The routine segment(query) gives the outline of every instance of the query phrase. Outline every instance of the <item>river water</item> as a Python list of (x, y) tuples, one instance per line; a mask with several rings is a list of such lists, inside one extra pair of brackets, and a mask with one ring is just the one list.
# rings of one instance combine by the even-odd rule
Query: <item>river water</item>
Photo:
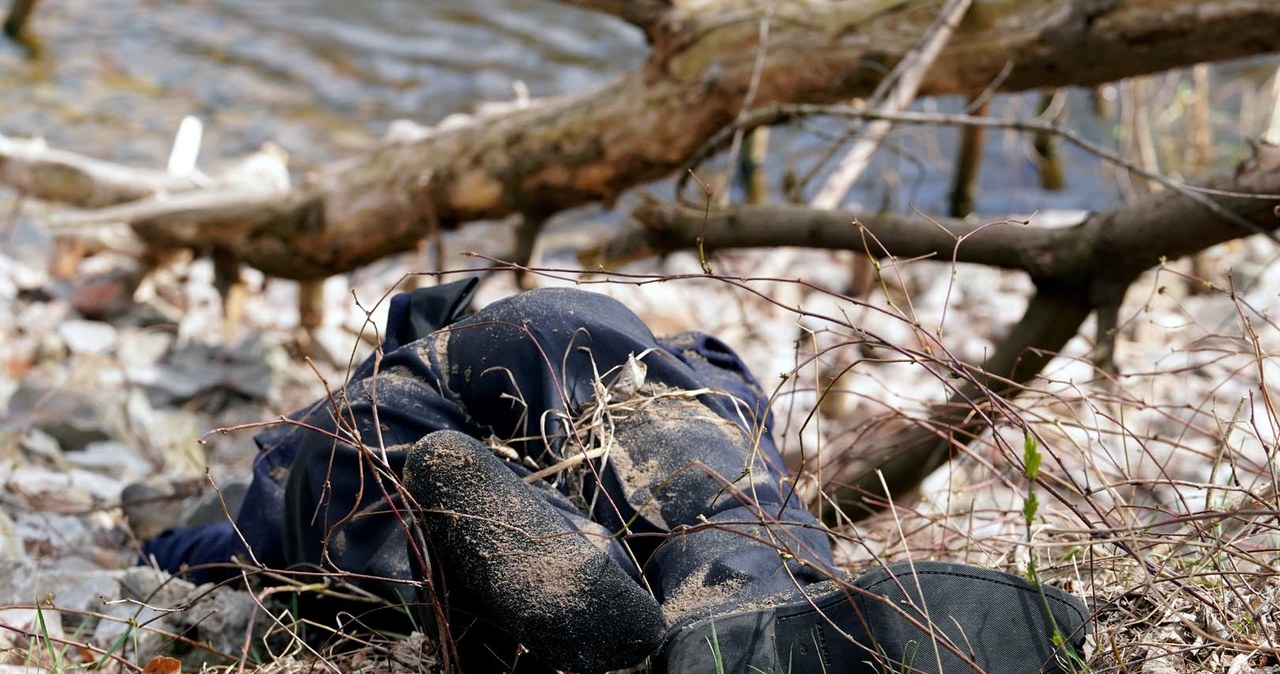
[(40, 57), (32, 62), (14, 45), (0, 46), (0, 132), (12, 135), (44, 135), (52, 144), (116, 160), (162, 166), (178, 122), (188, 113), (202, 118), (206, 126), (203, 159), (242, 156), (270, 139), (282, 144), (302, 166), (331, 159), (378, 137), (393, 118), (410, 118), (426, 124), (481, 101), (514, 99), (513, 84), (522, 80), (534, 95), (580, 90), (600, 82), (644, 59), (645, 45), (637, 30), (608, 17), (538, 0), (476, 0), (351, 2), (344, 0), (207, 0), (53, 0), (39, 4), (32, 26), (44, 45)]
[[(184, 115), (196, 115), (206, 123), (201, 168), (209, 169), (271, 141), (286, 148), (296, 172), (345, 156), (379, 137), (393, 119), (406, 118), (430, 125), (449, 113), (469, 110), (479, 101), (510, 100), (519, 81), (535, 96), (582, 91), (641, 63), (647, 51), (641, 34), (621, 21), (544, 0), (464, 0), (351, 2), (347, 0), (48, 0), (38, 6), (32, 27), (44, 45), (39, 58), (31, 59), (18, 47), (0, 39), (0, 134), (45, 137), (51, 145), (107, 159), (145, 166), (163, 167), (176, 128)], [(1019, 134), (988, 134), (978, 198), (979, 212), (996, 214), (1064, 209), (1098, 210), (1122, 197), (1115, 177), (1084, 151), (1066, 147), (1067, 190), (1043, 192), (1027, 141)], [(945, 211), (958, 131), (907, 128), (895, 132), (851, 197), (871, 209)], [(1231, 66), (1222, 73), (1252, 77), (1243, 84), (1215, 86), (1215, 125), (1220, 143), (1233, 144), (1242, 133), (1260, 133), (1264, 84), (1275, 68), (1274, 60), (1263, 65)], [(829, 140), (799, 130), (777, 133), (767, 166), (771, 185), (819, 153)], [(1069, 123), (1095, 141), (1110, 143), (1124, 131), (1114, 118), (1099, 118), (1091, 112), (1088, 92), (1075, 91), (1068, 106)], [(1185, 76), (1155, 82), (1159, 94), (1146, 102), (1155, 120), (1185, 117)], [(993, 112), (1034, 114), (1033, 95), (998, 97)], [(567, 220), (615, 226), (622, 216), (589, 210)], [(1156, 130), (1162, 144), (1184, 140), (1175, 120)], [(948, 99), (920, 102), (922, 109), (959, 110), (963, 101)]]

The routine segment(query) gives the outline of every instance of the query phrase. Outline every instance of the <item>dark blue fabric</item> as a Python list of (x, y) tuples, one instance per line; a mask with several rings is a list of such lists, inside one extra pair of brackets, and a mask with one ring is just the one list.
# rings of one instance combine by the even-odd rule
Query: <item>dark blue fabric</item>
[[(196, 527), (168, 529), (144, 544), (144, 556), (155, 559), (160, 568), (175, 572), (183, 565), (194, 567), (223, 564), (244, 548), (238, 542), (231, 522), (219, 522), (213, 524)], [(190, 572), (190, 576), (202, 581), (208, 578), (208, 569), (197, 569)]]
[[(284, 568), (291, 563), (286, 548), (286, 533), (296, 532), (294, 540), (317, 532), (315, 526), (286, 526), (286, 482), (300, 447), (318, 441), (332, 447), (312, 429), (317, 422), (320, 428), (331, 427), (328, 400), (321, 400), (291, 415), (289, 420), (254, 437), (258, 450), (251, 483), (234, 525), (220, 522), (217, 526), (173, 529), (142, 545), (144, 558), (154, 559), (159, 567), (173, 573), (182, 568), (228, 561), (237, 555), (246, 555), (245, 542), (253, 552), (250, 559), (268, 568)], [(462, 317), (476, 290), (478, 278), (469, 279), (398, 294), (390, 300), (383, 352), (392, 352), (390, 367), (395, 365), (394, 350), (444, 327)], [(366, 478), (366, 471), (347, 472), (344, 467), (361, 465), (358, 458), (335, 463), (340, 467), (336, 474), (339, 489), (349, 488), (349, 478)], [(199, 583), (225, 579), (230, 573), (226, 570), (207, 568), (190, 571), (190, 580)], [(352, 382), (361, 382), (373, 374), (377, 358), (371, 355), (352, 372)], [(453, 427), (456, 418), (440, 418), (408, 425), (429, 431)], [(389, 517), (375, 521), (373, 535), (388, 536)], [(394, 461), (397, 474), (404, 456), (394, 452), (388, 457)], [(377, 499), (372, 493), (359, 501), (358, 507), (366, 507)]]
[(478, 276), (458, 281), (398, 294), (392, 298), (389, 304), (386, 333), (382, 346), (384, 352), (390, 352), (401, 346), (425, 337), (431, 333), (455, 322), (464, 315), (473, 298), (479, 283)]
[[(544, 464), (554, 461), (573, 415), (594, 399), (596, 380), (634, 355), (646, 353), (647, 380), (680, 390), (716, 389), (720, 393), (699, 398), (717, 416), (759, 433), (760, 453), (777, 478), (783, 464), (770, 433), (767, 398), (744, 364), (721, 340), (696, 332), (658, 341), (637, 316), (611, 298), (570, 289), (547, 289), (509, 298), (460, 319), (459, 315), (475, 285), (461, 282), (392, 298), (384, 356), (361, 364), (344, 390), (291, 416), (291, 420), (259, 435), (253, 483), (235, 522), (258, 563), (275, 568), (310, 566), (382, 578), (411, 580), (423, 572), (414, 560), (422, 553), (409, 548), (409, 514), (395, 490), (407, 447), (433, 430), (456, 429), (480, 438), (501, 437), (520, 454)], [(602, 476), (609, 498), (599, 499), (591, 518), (614, 532), (628, 523), (633, 534), (663, 534), (668, 526), (694, 526), (701, 516), (748, 520), (753, 514), (729, 497), (715, 503), (673, 501), (665, 511), (666, 524), (646, 524), (626, 501), (618, 476), (608, 469)], [(145, 551), (167, 570), (245, 552), (230, 526), (172, 531), (147, 544)], [(804, 547), (818, 566), (830, 566), (830, 549), (811, 515), (781, 495), (777, 479), (752, 483), (753, 504), (800, 525)], [(572, 525), (586, 517), (565, 499), (551, 499)], [(763, 575), (776, 574), (778, 554), (762, 547)], [(698, 461), (704, 448), (692, 447), (678, 461)], [(407, 600), (394, 584), (373, 591)], [(639, 555), (645, 559), (662, 540), (650, 536), (653, 545)], [(217, 574), (202, 574), (195, 581), (217, 579)], [(619, 560), (627, 557), (621, 550), (610, 550)]]

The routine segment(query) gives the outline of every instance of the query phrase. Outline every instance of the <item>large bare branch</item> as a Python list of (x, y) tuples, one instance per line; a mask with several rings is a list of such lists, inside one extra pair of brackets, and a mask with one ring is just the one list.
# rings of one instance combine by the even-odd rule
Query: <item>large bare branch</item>
[[(221, 247), (274, 276), (311, 280), (354, 268), (393, 253), (412, 249), (431, 229), (523, 212), (549, 213), (594, 201), (611, 201), (627, 188), (662, 176), (685, 163), (707, 138), (734, 121), (749, 86), (756, 59), (757, 23), (773, 3), (762, 0), (675, 3), (652, 36), (653, 56), (645, 66), (596, 91), (535, 102), (525, 109), (436, 130), (412, 141), (388, 142), (309, 176), (297, 187), (253, 208), (226, 208), (220, 203), (197, 209), (185, 203), (129, 221), (143, 237), (165, 246)], [(921, 85), (921, 94), (978, 93), (1003, 74), (998, 86), (1004, 90), (1096, 83), (1195, 63), (1280, 50), (1280, 3), (1239, 0), (1031, 0), (1013, 3), (978, 3)], [(755, 101), (757, 108), (793, 102), (827, 103), (871, 92), (886, 68), (912, 49), (933, 19), (936, 4), (922, 0), (849, 0), (818, 3), (778, 0)], [(29, 189), (33, 197), (58, 198), (58, 194)]]
[[(931, 257), (944, 261), (968, 262), (1026, 271), (1038, 286), (1026, 312), (983, 365), (966, 368), (949, 402), (917, 425), (905, 428), (864, 450), (845, 454), (836, 499), (852, 517), (884, 505), (884, 485), (898, 498), (982, 432), (990, 420), (978, 411), (988, 407), (993, 397), (1013, 398), (1075, 334), (1091, 312), (1117, 305), (1134, 279), (1154, 266), (1257, 231), (1272, 232), (1280, 225), (1280, 147), (1258, 144), (1255, 155), (1230, 174), (1217, 177), (1194, 192), (1165, 191), (1087, 218), (1075, 226), (1049, 229), (1010, 221), (983, 225), (915, 216), (861, 216), (852, 212), (823, 211), (797, 206), (745, 206), (711, 212), (647, 199), (634, 211), (639, 226), (604, 244), (600, 253), (625, 257), (695, 248), (700, 238), (703, 248), (798, 246), (855, 250), (874, 257)], [(1228, 211), (1240, 224), (1226, 221), (1191, 196), (1212, 199), (1217, 209)]]
[(844, 516), (858, 519), (887, 505), (885, 488), (895, 501), (913, 490), (927, 476), (959, 452), (990, 425), (989, 405), (992, 394), (1005, 398), (1015, 397), (1077, 332), (1092, 310), (1092, 305), (1083, 294), (1066, 290), (1040, 289), (1032, 298), (1025, 313), (982, 368), (970, 368), (948, 403), (937, 407), (929, 417), (855, 451), (841, 453), (833, 472), (838, 475), (832, 497), (841, 506)]
[(42, 139), (12, 139), (0, 134), (0, 181), (37, 198), (88, 208), (102, 207), (145, 198), (160, 192), (174, 192), (194, 189), (199, 186), (190, 178), (174, 176), (163, 171), (127, 167), (48, 147)]
[(622, 262), (696, 247), (699, 236), (706, 251), (735, 248), (767, 248), (787, 246), (864, 252), (873, 257), (935, 257), (948, 260), (960, 237), (965, 241), (958, 251), (959, 261), (980, 263), (1010, 269), (1028, 269), (1029, 257), (1023, 252), (1044, 246), (1053, 231), (1014, 223), (977, 225), (960, 220), (884, 213), (861, 213), (849, 210), (828, 211), (794, 204), (756, 205), (706, 211), (667, 202), (645, 195), (632, 214), (637, 223), (597, 248), (580, 253), (583, 264), (612, 266)]
[[(1025, 271), (1039, 284), (1088, 289), (1092, 285), (1127, 282), (1162, 259), (1173, 260), (1221, 242), (1280, 227), (1280, 216), (1276, 212), (1280, 191), (1280, 147), (1259, 144), (1255, 157), (1242, 164), (1235, 172), (1215, 178), (1187, 192), (1164, 191), (1092, 216), (1071, 227), (1047, 228), (1012, 221), (977, 225), (958, 220), (905, 215), (863, 214), (850, 211), (823, 211), (797, 205), (759, 205), (707, 211), (646, 198), (633, 213), (638, 224), (601, 245), (590, 262), (604, 264), (653, 254), (696, 248), (699, 237), (705, 250), (790, 246), (860, 251), (874, 257), (933, 257), (945, 261), (969, 262)], [(1240, 222), (1225, 221), (1196, 200), (1207, 199)]]

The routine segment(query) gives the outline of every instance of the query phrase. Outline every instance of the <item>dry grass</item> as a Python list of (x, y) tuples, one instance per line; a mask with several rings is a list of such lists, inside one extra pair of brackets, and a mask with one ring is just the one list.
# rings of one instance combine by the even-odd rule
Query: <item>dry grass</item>
[[(1277, 625), (1278, 556), (1276, 451), (1280, 428), (1276, 382), (1280, 331), (1269, 312), (1280, 284), (1266, 243), (1248, 241), (1212, 251), (1219, 275), (1196, 280), (1168, 266), (1150, 274), (1130, 291), (1117, 336), (1116, 375), (1092, 363), (1093, 343), (1078, 336), (1020, 397), (981, 406), (995, 421), (982, 436), (957, 449), (951, 464), (929, 478), (918, 494), (896, 499), (894, 511), (838, 529), (840, 560), (853, 572), (877, 560), (945, 558), (1023, 574), (1029, 562), (1043, 578), (1088, 599), (1098, 629), (1087, 664), (1090, 671), (1159, 674), (1195, 672), (1280, 673), (1280, 630)], [(919, 282), (945, 275), (933, 263), (899, 269), (905, 282), (862, 307), (806, 291), (794, 305), (827, 317), (804, 319), (795, 365), (781, 382), (775, 410), (784, 415), (782, 436), (794, 455), (804, 454), (805, 468), (798, 478), (812, 499), (839, 477), (828, 472), (840, 456), (873, 445), (890, 429), (912, 423), (943, 397), (949, 355), (970, 351), (969, 362), (981, 362), (971, 344), (1001, 333), (1007, 306), (1018, 302), (1004, 275), (985, 270), (959, 269), (954, 281)], [(1024, 474), (1024, 437), (1034, 435), (1044, 463), (1034, 484)], [(909, 357), (882, 344), (882, 335), (895, 334), (889, 344), (908, 345), (929, 357)], [(1040, 504), (1029, 528), (1023, 510), (1032, 491)]]
[[(1091, 363), (1092, 340), (1077, 337), (1022, 396), (983, 407), (995, 424), (964, 448), (915, 495), (896, 498), (895, 510), (835, 529), (838, 560), (854, 574), (877, 560), (946, 559), (1022, 573), (1030, 563), (1044, 579), (1089, 600), (1097, 628), (1085, 671), (1154, 674), (1280, 672), (1276, 449), (1280, 426), (1276, 379), (1280, 332), (1269, 313), (1280, 284), (1266, 245), (1251, 241), (1214, 251), (1220, 269), (1235, 268), (1237, 273), (1195, 280), (1169, 266), (1151, 274), (1130, 292), (1117, 336), (1115, 375)], [(643, 315), (686, 315), (737, 348), (774, 393), (775, 435), (796, 464), (795, 482), (811, 503), (820, 503), (842, 455), (872, 446), (887, 429), (914, 422), (945, 396), (948, 357), (976, 362), (1017, 315), (1027, 287), (1015, 277), (972, 267), (939, 274), (945, 265), (906, 262), (890, 272), (878, 295), (858, 303), (791, 282), (738, 280), (732, 273), (754, 267), (759, 259), (744, 254), (719, 261), (722, 278), (700, 277), (697, 259), (674, 257), (659, 277), (610, 279), (591, 288), (620, 297)], [(250, 584), (266, 610), (238, 650), (222, 650), (236, 663), (209, 671), (436, 672), (432, 635), (370, 637), (355, 629), (306, 643), (289, 608), (268, 601), (285, 586), (265, 575)], [(135, 669), (141, 654), (126, 641), (109, 653), (88, 649), (79, 635), (54, 643), (32, 627), (29, 643), (6, 656), (5, 664), (47, 667), (55, 671)], [(627, 394), (576, 419), (578, 449), (608, 448), (610, 405), (639, 405)], [(1025, 434), (1034, 436), (1044, 461), (1034, 482), (1023, 472)], [(133, 633), (183, 641), (154, 623), (132, 624)], [(199, 613), (203, 598), (184, 597), (169, 608)], [(1039, 503), (1029, 527), (1024, 518), (1024, 505), (1033, 491)], [(649, 284), (690, 270), (687, 280)], [(552, 473), (573, 478), (576, 469), (560, 465)], [(1186, 294), (1189, 284), (1207, 293)]]

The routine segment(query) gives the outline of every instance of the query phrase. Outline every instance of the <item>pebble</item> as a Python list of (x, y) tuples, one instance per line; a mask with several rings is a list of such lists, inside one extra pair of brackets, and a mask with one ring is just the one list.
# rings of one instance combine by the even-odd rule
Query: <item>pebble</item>
[(21, 261), (0, 253), (0, 278), (19, 291), (35, 290), (45, 287), (48, 283), (48, 274), (42, 270), (34, 268)]
[(152, 629), (135, 629), (136, 624), (148, 625), (161, 630), (172, 627), (167, 617), (171, 613), (167, 609), (180, 605), (196, 589), (193, 584), (147, 567), (138, 566), (124, 570), (118, 577), (118, 586), (111, 596), (122, 601), (111, 601), (102, 611), (103, 616), (94, 630), (91, 642), (105, 650), (125, 637), (133, 642), (138, 660), (144, 662), (160, 650), (163, 639)]
[(10, 568), (15, 568), (20, 564), (27, 561), (23, 540), (18, 531), (15, 523), (4, 511), (0, 509), (0, 564)]
[(22, 494), (28, 497), (41, 497), (45, 505), (78, 505), (89, 506), (118, 499), (123, 486), (118, 480), (79, 468), (70, 468), (53, 470), (40, 466), (20, 466), (9, 473), (6, 488), (11, 494)]
[[(138, 661), (145, 662), (171, 645), (171, 639), (162, 633), (184, 634), (197, 642), (207, 644), (214, 652), (237, 653), (244, 644), (245, 632), (259, 606), (248, 592), (227, 587), (198, 586), (146, 567), (133, 567), (115, 575), (119, 588), (112, 596), (120, 598), (101, 609), (104, 616), (93, 631), (91, 642), (105, 650), (127, 638)], [(198, 649), (185, 656), (183, 671), (202, 671), (207, 652)], [(271, 621), (259, 618), (255, 628), (260, 634), (268, 628)], [(184, 610), (172, 610), (184, 606), (191, 606)], [(143, 630), (133, 625), (146, 625)]]
[(51, 461), (57, 461), (61, 455), (61, 447), (56, 438), (38, 428), (32, 427), (23, 434), (19, 442), (20, 447), (34, 457), (39, 457)]
[(30, 606), (0, 609), (0, 627), (8, 629), (0, 629), (0, 653), (23, 648), (26, 640), (23, 634), (43, 633), (54, 639), (64, 639), (66, 635), (62, 627), (61, 613), (56, 611), (36, 610), (33, 598), (28, 598), (20, 602)]
[(131, 327), (121, 329), (116, 355), (122, 366), (128, 371), (137, 368), (145, 368), (160, 362), (170, 350), (174, 342), (174, 336), (170, 333), (162, 330), (150, 328), (143, 329)]
[(110, 320), (122, 317), (134, 308), (133, 295), (136, 284), (136, 269), (116, 269), (79, 279), (69, 298), (70, 305), (81, 315), (92, 320)]
[(114, 407), (112, 400), (120, 395), (118, 391), (98, 391), (78, 389), (63, 382), (66, 373), (56, 366), (33, 369), (10, 398), (9, 415), (21, 419), (24, 427), (36, 429), (52, 437), (63, 451), (79, 451), (90, 443), (112, 439), (106, 423), (113, 414), (110, 410)]
[(71, 319), (63, 322), (59, 325), (57, 331), (71, 353), (78, 355), (105, 355), (115, 348), (119, 338), (118, 332), (114, 326), (102, 322), (78, 319)]
[(43, 302), (32, 302), (18, 312), (16, 324), (17, 328), (28, 334), (46, 335), (56, 332), (58, 326), (67, 319), (71, 311), (69, 304), (61, 301), (45, 301)]
[[(78, 612), (102, 610), (106, 601), (117, 598), (118, 578), (124, 571), (88, 570), (66, 569), (61, 563), (56, 566), (38, 565), (29, 560), (5, 566), (7, 573), (0, 573), (0, 606), (10, 607), (0, 610), (0, 652), (19, 646), (17, 632), (45, 632), (55, 638), (64, 638), (71, 634), (79, 634), (83, 620)], [(43, 608), (36, 610), (37, 605), (54, 606), (67, 612)]]
[(123, 443), (115, 441), (101, 441), (88, 444), (82, 451), (70, 452), (65, 455), (66, 460), (78, 467), (114, 480), (121, 484), (127, 484), (140, 481), (153, 472), (152, 464), (141, 456), (138, 450)]

